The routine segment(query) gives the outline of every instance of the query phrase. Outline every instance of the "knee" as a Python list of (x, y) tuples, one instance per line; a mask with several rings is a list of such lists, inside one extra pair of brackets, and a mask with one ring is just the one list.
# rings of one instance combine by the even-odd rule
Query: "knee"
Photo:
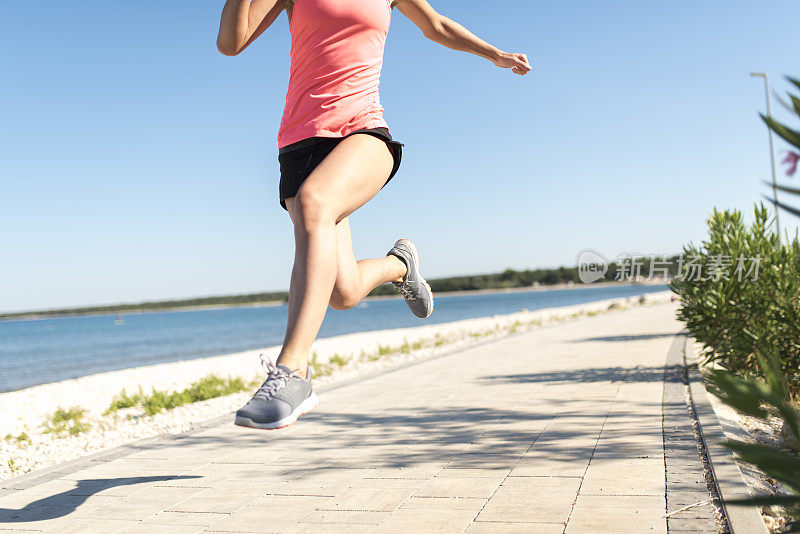
[(345, 310), (353, 308), (358, 305), (361, 300), (360, 293), (353, 289), (346, 290), (344, 291), (335, 289), (331, 296), (329, 303), (330, 307), (336, 310)]
[(334, 218), (328, 212), (329, 210), (323, 194), (313, 188), (301, 188), (296, 196), (295, 205), (298, 213), (294, 224), (304, 231), (311, 232), (328, 223), (335, 224)]

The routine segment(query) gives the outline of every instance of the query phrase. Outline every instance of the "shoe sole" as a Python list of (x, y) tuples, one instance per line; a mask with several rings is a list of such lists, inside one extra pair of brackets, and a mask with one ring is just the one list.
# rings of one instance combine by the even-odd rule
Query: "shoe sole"
[[(411, 251), (412, 255), (412, 261), (414, 262), (416, 271), (418, 274), (420, 270), (419, 264), (420, 265), (418, 252), (414, 244), (409, 240), (403, 240), (406, 245), (408, 246)], [(426, 318), (430, 316), (433, 312), (435, 303), (433, 293), (431, 287), (423, 277), (419, 275), (427, 289), (430, 298), (431, 306), (430, 310), (425, 316), (419, 318)]]
[(269, 423), (261, 423), (253, 421), (249, 418), (237, 415), (234, 422), (235, 425), (250, 428), (270, 430), (284, 428), (294, 423), (298, 418), (314, 409), (320, 401), (314, 392), (305, 400), (288, 416), (277, 421)]

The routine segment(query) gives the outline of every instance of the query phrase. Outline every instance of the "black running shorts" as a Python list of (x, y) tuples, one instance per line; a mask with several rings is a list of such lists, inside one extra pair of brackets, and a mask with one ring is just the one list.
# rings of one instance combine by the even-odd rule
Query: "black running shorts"
[(372, 135), (384, 140), (392, 153), (394, 161), (392, 170), (386, 183), (395, 175), (401, 163), (403, 143), (393, 140), (387, 128), (380, 127), (369, 129), (362, 129), (351, 133), (347, 136), (334, 138), (326, 137), (311, 137), (280, 148), (278, 158), (280, 167), (279, 199), (282, 207), (286, 209), (285, 199), (294, 197), (304, 181), (332, 150), (337, 144), (350, 135), (361, 133)]

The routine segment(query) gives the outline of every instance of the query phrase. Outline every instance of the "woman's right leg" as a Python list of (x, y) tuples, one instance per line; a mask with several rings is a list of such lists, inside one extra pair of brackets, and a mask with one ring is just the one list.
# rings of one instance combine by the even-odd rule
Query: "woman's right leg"
[(338, 253), (337, 224), (377, 194), (388, 178), (393, 166), (392, 155), (384, 141), (368, 134), (354, 134), (342, 140), (309, 175), (294, 198), (285, 199), (294, 226), (295, 242), (295, 260), (291, 278), (286, 336), (277, 362), (299, 372), (300, 376), (305, 376), (309, 351), (316, 337), (331, 299), (338, 274)]

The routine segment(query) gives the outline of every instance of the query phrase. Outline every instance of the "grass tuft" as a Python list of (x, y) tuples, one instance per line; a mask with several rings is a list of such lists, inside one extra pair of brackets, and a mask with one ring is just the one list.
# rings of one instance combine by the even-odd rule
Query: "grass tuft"
[(73, 436), (89, 430), (90, 425), (84, 422), (85, 410), (78, 405), (67, 410), (59, 407), (43, 424), (44, 433), (49, 433), (57, 435), (62, 435), (66, 433)]
[(145, 397), (140, 387), (138, 394), (128, 395), (127, 394), (124, 388), (121, 393), (114, 397), (108, 409), (104, 413), (105, 416), (116, 412), (121, 409), (130, 408), (140, 405)]
[(350, 358), (341, 356), (338, 353), (329, 358), (329, 363), (339, 367), (345, 366), (350, 360)]
[(9, 442), (14, 442), (20, 446), (25, 443), (31, 443), (31, 439), (26, 432), (22, 432), (16, 436), (15, 436), (10, 433), (6, 435), (4, 439)]
[(163, 391), (155, 390), (149, 395), (142, 398), (141, 405), (147, 415), (154, 415), (166, 410), (170, 410), (183, 405), (202, 401), (218, 397), (230, 395), (250, 388), (251, 384), (245, 384), (241, 378), (223, 378), (213, 375), (209, 375), (191, 384), (191, 385), (182, 391), (174, 391), (170, 393)]

